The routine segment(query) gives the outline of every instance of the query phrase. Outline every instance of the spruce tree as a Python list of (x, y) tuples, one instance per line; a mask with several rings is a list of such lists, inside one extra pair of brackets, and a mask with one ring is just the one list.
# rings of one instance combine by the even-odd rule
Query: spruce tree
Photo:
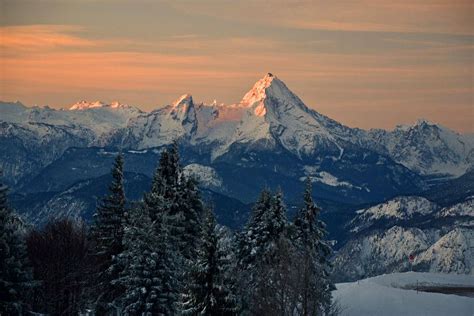
[(190, 269), (196, 259), (197, 250), (201, 236), (201, 218), (203, 206), (195, 181), (185, 177), (179, 162), (179, 153), (176, 141), (171, 147), (163, 150), (160, 157), (158, 166), (153, 177), (151, 189), (144, 197), (143, 206), (153, 222), (156, 229), (156, 234), (159, 238), (163, 238), (162, 234), (166, 231), (166, 239), (170, 250), (167, 255), (172, 257), (173, 264), (170, 271), (177, 279), (174, 291), (181, 292), (190, 279)]
[(304, 196), (304, 205), (295, 219), (294, 223), (296, 232), (296, 242), (301, 254), (300, 267), (307, 275), (302, 282), (302, 299), (301, 306), (303, 315), (309, 315), (315, 313), (329, 312), (331, 305), (331, 290), (335, 288), (330, 280), (329, 273), (330, 267), (329, 258), (332, 252), (331, 248), (325, 239), (327, 233), (325, 223), (319, 219), (320, 209), (316, 206), (312, 197), (312, 184), (310, 178), (307, 178)]
[(204, 211), (204, 207), (197, 184), (197, 181), (193, 178), (186, 178), (182, 173), (182, 184), (179, 189), (180, 193), (178, 203), (179, 207), (178, 220), (175, 224), (179, 228), (182, 233), (180, 235), (180, 250), (184, 258), (191, 261), (196, 255), (196, 250), (198, 249), (201, 232), (201, 221)]
[(19, 221), (16, 219), (12, 209), (8, 205), (7, 197), (8, 187), (0, 182), (0, 314), (5, 315), (20, 315), (24, 312), (28, 302), (23, 299), (25, 293), (32, 284), (31, 274), (28, 268), (26, 248), (25, 242), (19, 231)]
[(168, 213), (171, 237), (175, 240), (177, 248), (185, 261), (191, 260), (195, 257), (201, 232), (200, 221), (203, 211), (203, 204), (197, 187), (197, 183), (194, 179), (186, 177), (180, 164), (180, 159), (177, 142), (175, 141), (170, 148), (166, 156), (167, 160), (160, 158), (160, 167), (162, 179), (167, 187), (163, 195), (169, 206)]
[(228, 249), (223, 249), (216, 231), (216, 224), (214, 216), (211, 210), (208, 210), (204, 221), (202, 233), (202, 241), (197, 254), (197, 261), (192, 265), (190, 276), (183, 299), (182, 308), (182, 314), (187, 315), (237, 315), (238, 309), (234, 281), (231, 277), (230, 265), (227, 253), (224, 252)]
[(124, 250), (115, 260), (123, 269), (117, 279), (112, 283), (124, 287), (124, 294), (114, 300), (114, 307), (126, 315), (174, 315), (176, 311), (176, 303), (178, 299), (176, 273), (174, 269), (177, 264), (168, 239), (167, 229), (163, 222), (152, 221), (146, 208), (139, 206), (131, 210), (127, 221), (123, 241)]
[(284, 234), (287, 225), (286, 208), (283, 201), (283, 194), (281, 190), (277, 190), (279, 191), (272, 197), (269, 211), (264, 214), (263, 221), (264, 225), (266, 225), (266, 231), (268, 231), (269, 237), (274, 241)]
[(288, 273), (288, 258), (291, 246), (287, 237), (287, 227), (286, 210), (281, 192), (273, 195), (267, 190), (263, 190), (252, 211), (251, 217), (240, 237), (239, 246), (239, 267), (241, 272), (243, 308), (252, 314), (263, 314), (267, 315), (284, 313), (287, 295), (283, 294), (278, 297), (274, 294), (282, 292), (283, 286), (282, 276)]
[(254, 266), (256, 261), (262, 252), (262, 247), (265, 243), (269, 235), (265, 232), (264, 217), (270, 208), (272, 199), (270, 190), (264, 189), (260, 194), (257, 201), (253, 207), (249, 220), (244, 229), (239, 236), (238, 245), (239, 243), (238, 250), (239, 264), (242, 270), (250, 270)]
[(123, 291), (118, 287), (110, 284), (120, 270), (119, 266), (113, 264), (113, 258), (122, 252), (123, 224), (126, 207), (126, 202), (124, 188), (123, 169), (124, 161), (121, 153), (116, 157), (112, 171), (112, 181), (109, 187), (109, 193), (102, 199), (94, 216), (94, 221), (92, 229), (92, 240), (93, 244), (92, 255), (96, 267), (91, 281), (94, 285), (91, 294), (95, 303), (98, 314), (106, 313), (109, 307), (109, 303)]

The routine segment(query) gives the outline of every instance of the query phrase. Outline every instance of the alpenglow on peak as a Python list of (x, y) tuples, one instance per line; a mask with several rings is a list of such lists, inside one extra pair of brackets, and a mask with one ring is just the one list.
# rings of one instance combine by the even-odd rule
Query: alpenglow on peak
[(250, 90), (245, 94), (240, 103), (247, 106), (252, 106), (256, 102), (260, 101), (266, 98), (266, 89), (271, 86), (273, 81), (278, 80), (273, 74), (269, 73), (262, 78), (263, 79), (258, 80)]
[(293, 102), (302, 103), (300, 99), (276, 76), (271, 73), (267, 73), (262, 79), (258, 80), (250, 90), (245, 94), (240, 103), (242, 106), (249, 107), (255, 105), (255, 103), (263, 101), (268, 98), (278, 99), (284, 102)]
[(174, 107), (177, 107), (181, 105), (189, 105), (193, 103), (193, 99), (191, 94), (184, 94), (181, 96), (172, 103), (173, 108)]

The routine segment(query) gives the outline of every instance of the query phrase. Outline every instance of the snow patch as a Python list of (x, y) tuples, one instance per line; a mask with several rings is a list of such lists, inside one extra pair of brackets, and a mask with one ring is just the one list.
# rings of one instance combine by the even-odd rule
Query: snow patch
[(222, 180), (214, 168), (194, 163), (195, 164), (190, 164), (184, 167), (184, 171), (185, 175), (194, 177), (198, 180), (200, 184), (206, 187), (213, 188), (220, 188), (222, 185)]

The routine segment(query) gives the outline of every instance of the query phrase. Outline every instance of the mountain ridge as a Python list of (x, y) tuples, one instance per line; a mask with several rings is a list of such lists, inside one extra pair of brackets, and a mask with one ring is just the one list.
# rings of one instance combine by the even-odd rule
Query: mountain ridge
[(71, 106), (69, 110), (57, 110), (46, 107), (37, 107), (29, 108), (20, 103), (0, 103), (1, 121), (35, 130), (30, 123), (45, 123), (55, 126), (83, 129), (85, 134), (93, 134), (92, 138), (87, 142), (91, 145), (110, 146), (140, 150), (167, 145), (178, 138), (195, 146), (203, 146), (209, 149), (212, 160), (223, 155), (235, 144), (242, 144), (248, 146), (263, 146), (271, 149), (280, 146), (300, 158), (329, 154), (335, 160), (340, 159), (346, 149), (357, 147), (364, 150), (369, 150), (388, 157), (423, 176), (460, 176), (474, 165), (474, 135), (462, 135), (436, 124), (421, 120), (410, 126), (399, 126), (392, 130), (350, 128), (306, 106), (279, 78), (270, 73), (257, 81), (238, 103), (229, 105), (195, 103), (190, 94), (185, 94), (169, 105), (147, 112), (142, 111), (135, 107), (115, 102), (110, 103), (81, 101)]

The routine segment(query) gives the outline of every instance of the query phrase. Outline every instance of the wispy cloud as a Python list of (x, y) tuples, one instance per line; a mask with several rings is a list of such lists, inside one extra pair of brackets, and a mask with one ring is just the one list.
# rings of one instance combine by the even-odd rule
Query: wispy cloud
[(358, 1), (348, 0), (337, 1), (315, 0), (299, 0), (293, 1), (281, 0), (269, 1), (261, 0), (230, 2), (218, 2), (205, 0), (197, 2), (170, 2), (174, 7), (188, 13), (193, 12), (211, 17), (260, 25), (272, 25), (276, 27), (285, 27), (312, 30), (324, 30), (354, 32), (388, 32), (411, 33), (428, 33), (468, 35), (474, 35), (474, 26), (472, 22), (472, 2), (468, 0), (401, 0), (397, 1), (387, 0), (362, 0)]
[(61, 25), (28, 25), (24, 26), (14, 26), (0, 27), (0, 49), (15, 49), (13, 50), (23, 49), (35, 50), (39, 49), (63, 47), (90, 47), (100, 45), (100, 42), (86, 39), (72, 34), (70, 34), (85, 29), (79, 26)]

